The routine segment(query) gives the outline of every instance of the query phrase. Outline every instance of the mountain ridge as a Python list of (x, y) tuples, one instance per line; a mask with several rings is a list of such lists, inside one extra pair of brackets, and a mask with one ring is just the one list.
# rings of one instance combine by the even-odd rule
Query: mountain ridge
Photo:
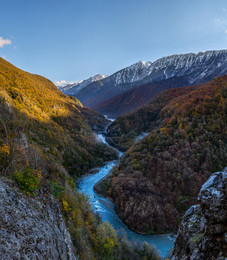
[(104, 77), (107, 77), (101, 74), (95, 74), (97, 75), (87, 78), (89, 79), (82, 80), (78, 82), (73, 83), (64, 85), (65, 86), (57, 86), (59, 90), (63, 92), (64, 94), (69, 95), (74, 95), (78, 93), (81, 90), (93, 82), (96, 81), (106, 78)]
[(172, 55), (161, 58), (153, 62), (145, 62), (141, 61), (118, 71), (111, 75), (101, 80), (95, 81), (88, 85), (76, 94), (75, 95), (83, 104), (91, 108), (97, 108), (100, 104), (109, 100), (131, 89), (156, 82), (167, 80), (173, 77), (179, 77), (184, 78), (184, 82), (187, 82), (187, 85), (181, 85), (181, 87), (189, 85), (193, 85), (203, 83), (211, 80), (215, 77), (227, 74), (227, 50), (220, 50), (216, 51), (210, 51), (204, 52)]

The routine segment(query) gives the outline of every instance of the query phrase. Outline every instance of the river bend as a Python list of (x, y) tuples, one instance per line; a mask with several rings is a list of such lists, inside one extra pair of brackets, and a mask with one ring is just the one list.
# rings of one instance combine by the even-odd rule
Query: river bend
[[(112, 168), (116, 165), (117, 161), (106, 162), (105, 166), (99, 168), (99, 171), (95, 174), (83, 176), (79, 181), (77, 185), (79, 192), (83, 193), (89, 197), (91, 206), (94, 212), (99, 214), (103, 222), (108, 221), (113, 227), (116, 232), (122, 232), (127, 236), (130, 241), (137, 242), (146, 242), (152, 245), (155, 245), (157, 250), (160, 252), (160, 256), (165, 257), (169, 254), (169, 250), (173, 249), (175, 238), (170, 235), (166, 234), (162, 235), (145, 235), (139, 234), (129, 229), (121, 220), (116, 213), (114, 209), (114, 204), (109, 200), (99, 195), (94, 192), (94, 185), (100, 180), (108, 174)], [(102, 134), (98, 134), (97, 139), (101, 142), (108, 144), (105, 140), (105, 138)], [(119, 151), (119, 157), (123, 154)]]

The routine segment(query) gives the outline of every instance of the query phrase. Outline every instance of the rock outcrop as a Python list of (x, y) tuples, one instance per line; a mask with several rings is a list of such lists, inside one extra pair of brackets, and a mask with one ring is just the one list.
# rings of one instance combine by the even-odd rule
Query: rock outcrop
[(202, 187), (198, 197), (200, 204), (190, 207), (184, 216), (178, 232), (171, 260), (198, 259), (214, 260), (213, 259), (223, 260), (227, 259), (227, 166), (223, 171), (212, 174), (208, 180)]
[(71, 238), (66, 228), (59, 206), (52, 196), (50, 196), (44, 199), (36, 199), (27, 196), (14, 187), (12, 188), (8, 180), (1, 178), (0, 181), (0, 259), (8, 260), (13, 259), (60, 259), (75, 260), (74, 250)]

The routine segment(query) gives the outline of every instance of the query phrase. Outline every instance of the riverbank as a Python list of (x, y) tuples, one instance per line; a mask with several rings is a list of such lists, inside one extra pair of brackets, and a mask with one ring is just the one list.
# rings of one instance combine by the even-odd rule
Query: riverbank
[[(103, 167), (95, 168), (95, 170), (78, 179), (77, 183), (78, 191), (88, 196), (90, 204), (95, 214), (99, 214), (101, 219), (103, 222), (108, 221), (113, 227), (115, 231), (118, 235), (123, 234), (127, 237), (127, 239), (133, 243), (144, 243), (146, 242), (151, 245), (155, 245), (157, 249), (160, 253), (161, 257), (166, 257), (170, 255), (168, 252), (174, 245), (174, 240), (176, 239), (169, 234), (153, 235), (149, 235), (139, 234), (131, 230), (124, 224), (115, 211), (113, 202), (99, 194), (94, 191), (94, 186), (99, 182), (104, 180), (112, 174), (112, 170), (118, 162), (117, 160), (106, 163)], [(102, 134), (102, 137), (105, 141), (105, 138)]]

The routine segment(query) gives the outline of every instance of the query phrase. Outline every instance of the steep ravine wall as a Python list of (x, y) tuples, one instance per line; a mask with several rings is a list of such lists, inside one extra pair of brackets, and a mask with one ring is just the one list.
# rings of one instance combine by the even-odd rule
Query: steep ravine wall
[(39, 195), (39, 198), (32, 198), (27, 196), (12, 185), (10, 181), (4, 178), (0, 178), (0, 259), (8, 260), (15, 259), (44, 259), (53, 260), (57, 259), (72, 260), (77, 260), (74, 254), (74, 250), (70, 235), (66, 227), (58, 204), (52, 196), (52, 195), (45, 196), (45, 193), (43, 196)]

